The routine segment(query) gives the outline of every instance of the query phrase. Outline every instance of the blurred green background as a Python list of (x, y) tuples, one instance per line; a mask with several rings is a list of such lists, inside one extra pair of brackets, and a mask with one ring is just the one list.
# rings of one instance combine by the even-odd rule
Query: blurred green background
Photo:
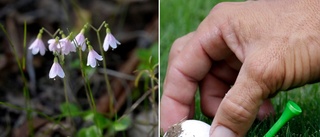
[[(303, 87), (297, 88), (289, 92), (280, 92), (277, 96), (272, 99), (276, 112), (276, 115), (271, 117), (264, 121), (255, 121), (248, 133), (247, 136), (263, 136), (270, 128), (280, 116), (284, 109), (287, 101), (291, 100), (297, 103), (303, 109), (303, 113), (297, 117), (294, 118), (279, 131), (277, 135), (290, 137), (297, 136), (302, 136), (306, 137), (313, 136), (320, 136), (320, 110), (319, 83), (308, 85)], [(182, 0), (160, 0), (160, 69), (161, 91), (162, 94), (162, 86), (166, 73), (169, 51), (174, 40), (195, 30), (199, 24), (216, 4), (224, 0), (202, 0), (198, 1), (188, 0), (190, 1)], [(199, 97), (197, 94), (196, 101), (196, 111), (195, 118), (206, 122), (210, 124), (212, 119), (202, 115), (199, 105)]]

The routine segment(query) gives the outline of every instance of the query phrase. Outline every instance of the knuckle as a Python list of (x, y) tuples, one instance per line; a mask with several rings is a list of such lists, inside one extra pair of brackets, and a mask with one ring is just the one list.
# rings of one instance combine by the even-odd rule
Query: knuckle
[(253, 115), (249, 109), (242, 106), (248, 106), (243, 104), (245, 102), (243, 101), (239, 102), (239, 100), (235, 100), (230, 98), (231, 97), (226, 96), (225, 99), (225, 107), (221, 108), (223, 109), (222, 111), (226, 112), (225, 114), (225, 118), (230, 122), (234, 124), (245, 123), (249, 121), (254, 114)]
[(190, 38), (193, 34), (193, 32), (190, 33), (182, 37), (176, 39), (173, 43), (170, 51), (170, 55), (168, 56), (173, 56), (179, 54), (183, 48), (184, 48), (186, 43)]
[(182, 45), (180, 44), (182, 44), (184, 40), (183, 37), (181, 37), (177, 39), (173, 42), (171, 49), (172, 50), (176, 50), (179, 48), (176, 48)]
[(182, 49), (181, 47), (182, 39), (183, 38), (179, 38), (175, 40), (172, 45), (170, 50), (169, 57), (169, 58), (173, 58), (174, 56), (179, 54)]
[(251, 78), (261, 85), (265, 85), (266, 86), (261, 88), (268, 88), (262, 90), (274, 91), (280, 88), (283, 82), (282, 81), (284, 73), (284, 63), (283, 59), (280, 58), (282, 57), (276, 57), (276, 55), (272, 55), (266, 54), (268, 55), (261, 55), (261, 57), (257, 58), (256, 57), (254, 61), (249, 62), (246, 66), (246, 70), (250, 78)]
[(256, 60), (258, 61), (252, 61), (247, 64), (249, 65), (246, 65), (246, 69), (248, 73), (249, 73), (251, 77), (259, 77), (265, 74), (266, 72), (267, 74), (266, 68), (267, 70), (267, 64), (269, 63), (264, 63), (260, 61)]
[(219, 13), (223, 15), (225, 15), (227, 13), (228, 15), (228, 12), (231, 16), (231, 14), (235, 14), (238, 13), (233, 11), (237, 11), (242, 10), (243, 4), (238, 2), (221, 2), (214, 6), (210, 12), (210, 14), (213, 13)]
[(216, 12), (217, 10), (221, 10), (227, 8), (231, 5), (229, 2), (223, 2), (219, 3), (216, 5), (214, 7), (211, 11), (212, 12)]

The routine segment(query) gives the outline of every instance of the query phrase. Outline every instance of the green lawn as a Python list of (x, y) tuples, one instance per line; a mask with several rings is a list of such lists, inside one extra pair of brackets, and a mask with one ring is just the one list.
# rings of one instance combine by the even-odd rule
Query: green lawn
[[(297, 103), (303, 109), (303, 113), (297, 117), (294, 118), (278, 132), (278, 136), (304, 136), (320, 136), (320, 110), (320, 106), (319, 84), (318, 84), (307, 85), (303, 87), (295, 89), (289, 92), (282, 92), (272, 99), (274, 105), (277, 113), (276, 116), (272, 117), (262, 122), (256, 121), (246, 136), (263, 136), (279, 117), (283, 110), (288, 99)], [(216, 4), (224, 0), (198, 0), (200, 1), (192, 0), (160, 0), (160, 75), (161, 85), (162, 85), (166, 72), (168, 55), (171, 45), (175, 39), (188, 33), (195, 30), (200, 22), (202, 21), (212, 8)], [(207, 118), (201, 114), (199, 106), (199, 98), (197, 95), (197, 105), (195, 118), (210, 123), (211, 119)]]

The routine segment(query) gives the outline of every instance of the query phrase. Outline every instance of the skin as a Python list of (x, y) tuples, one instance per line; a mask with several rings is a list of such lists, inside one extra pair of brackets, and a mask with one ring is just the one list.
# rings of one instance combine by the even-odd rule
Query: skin
[(170, 52), (167, 71), (163, 89), (163, 95), (161, 99), (160, 118), (161, 116), (161, 128), (165, 131), (172, 125), (186, 118), (192, 118), (194, 111), (194, 98), (196, 90), (199, 86), (201, 97), (201, 108), (204, 114), (214, 118), (211, 128), (210, 136), (244, 136), (257, 116), (261, 119), (274, 111), (268, 98), (272, 97), (280, 90), (285, 90), (313, 82), (319, 81), (320, 71), (320, 0), (262, 0), (260, 1), (251, 1), (235, 3), (221, 3), (214, 7), (206, 18), (201, 22), (196, 31), (190, 33), (176, 40), (173, 44)]

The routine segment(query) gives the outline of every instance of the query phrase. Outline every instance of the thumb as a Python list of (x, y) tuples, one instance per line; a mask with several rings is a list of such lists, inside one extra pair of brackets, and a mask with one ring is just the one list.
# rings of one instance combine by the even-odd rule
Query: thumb
[(247, 74), (240, 70), (238, 77), (234, 85), (228, 92), (225, 96), (220, 105), (218, 109), (212, 124), (210, 132), (210, 136), (213, 137), (227, 136), (230, 137), (240, 136), (244, 136), (249, 129), (256, 117), (259, 110), (259, 107), (263, 104), (263, 100), (267, 98), (268, 96), (267, 92), (268, 90), (265, 85), (261, 81), (260, 83), (256, 80), (252, 78), (249, 78)]

